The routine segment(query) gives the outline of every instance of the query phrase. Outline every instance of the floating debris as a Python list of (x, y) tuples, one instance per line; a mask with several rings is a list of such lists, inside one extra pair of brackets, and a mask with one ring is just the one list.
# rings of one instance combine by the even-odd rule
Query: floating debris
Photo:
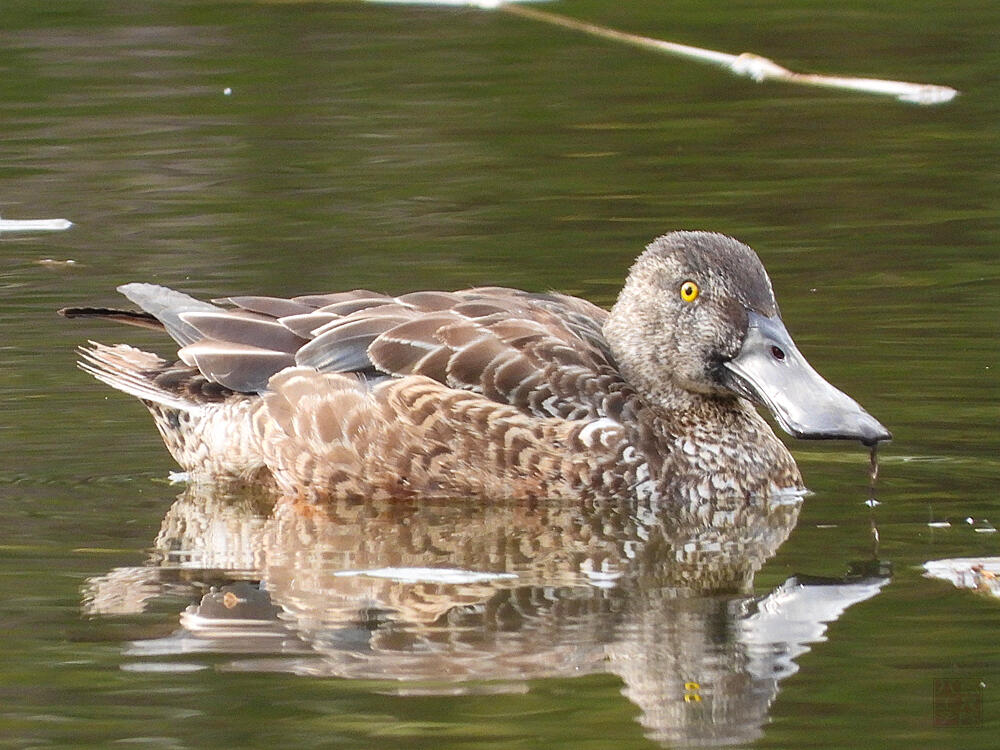
[(927, 526), (931, 528), (950, 528), (951, 526), (950, 522), (946, 521), (941, 521), (937, 522), (928, 522)]
[[(369, 2), (373, 2), (389, 4), (420, 4), (450, 6), (458, 6), (473, 7), (486, 10), (494, 10), (505, 4), (505, 0), (369, 0)], [(536, 2), (539, 0), (506, 0), (506, 2)]]
[(1000, 597), (1000, 556), (989, 558), (957, 558), (929, 561), (924, 564), (925, 576), (949, 581), (958, 588), (964, 588), (988, 594), (995, 597)]
[(50, 258), (45, 258), (35, 261), (37, 265), (52, 267), (64, 267), (77, 265), (77, 261), (72, 259), (59, 260)]
[(386, 568), (336, 571), (333, 575), (337, 577), (368, 577), (385, 579), (403, 583), (424, 583), (461, 584), (484, 583), (496, 580), (516, 579), (518, 575), (511, 573), (493, 573), (489, 572), (447, 568), (405, 567), (390, 567)]
[(224, 88), (223, 93), (226, 96), (231, 96), (233, 92), (232, 88), (231, 87), (228, 87)]
[(72, 222), (64, 218), (52, 219), (16, 220), (4, 219), (0, 218), (0, 233), (7, 232), (57, 231), (63, 231), (68, 229), (73, 226)]
[(367, 0), (371, 2), (475, 7), (486, 10), (497, 10), (521, 17), (576, 31), (648, 50), (695, 60), (723, 67), (736, 75), (748, 77), (757, 82), (772, 80), (818, 87), (845, 89), (867, 93), (891, 96), (902, 102), (924, 105), (946, 104), (960, 93), (948, 86), (879, 79), (799, 73), (790, 70), (765, 57), (748, 52), (737, 55), (632, 34), (553, 13), (515, 4), (532, 0), (512, 0), (505, 2), (498, 0)]
[(125, 672), (179, 674), (190, 673), (207, 670), (209, 666), (205, 664), (174, 662), (137, 662), (121, 664), (120, 669)]

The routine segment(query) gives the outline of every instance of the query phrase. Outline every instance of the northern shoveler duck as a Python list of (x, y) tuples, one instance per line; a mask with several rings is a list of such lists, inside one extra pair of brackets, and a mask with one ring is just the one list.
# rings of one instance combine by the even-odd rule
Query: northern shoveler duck
[(804, 487), (793, 457), (753, 406), (764, 405), (787, 432), (798, 438), (851, 438), (870, 445), (892, 438), (888, 431), (848, 396), (830, 385), (804, 359), (782, 323), (769, 278), (753, 250), (728, 236), (704, 232), (675, 232), (654, 240), (636, 260), (611, 312), (572, 296), (489, 287), (452, 292), (416, 292), (394, 297), (362, 290), (282, 299), (257, 296), (229, 297), (210, 304), (160, 286), (132, 282), (118, 289), (143, 311), (67, 307), (66, 317), (99, 317), (166, 331), (180, 346), (177, 363), (126, 345), (94, 344), (83, 350), (82, 368), (110, 386), (140, 398), (153, 415), (170, 453), (193, 478), (273, 481), (282, 493), (311, 497), (527, 497), (580, 496), (618, 498), (680, 495), (692, 502), (725, 491), (749, 497)]

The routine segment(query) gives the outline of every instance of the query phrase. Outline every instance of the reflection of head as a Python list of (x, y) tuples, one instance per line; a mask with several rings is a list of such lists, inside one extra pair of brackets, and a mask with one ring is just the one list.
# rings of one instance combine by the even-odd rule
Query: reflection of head
[(769, 675), (757, 675), (748, 670), (749, 658), (739, 637), (739, 618), (748, 600), (740, 598), (671, 598), (662, 591), (649, 596), (644, 603), (649, 607), (636, 611), (631, 628), (620, 641), (608, 646), (609, 668), (626, 682), (622, 692), (642, 710), (640, 721), (650, 739), (667, 744), (717, 746), (751, 742), (761, 736), (770, 704), (777, 692), (777, 680)]

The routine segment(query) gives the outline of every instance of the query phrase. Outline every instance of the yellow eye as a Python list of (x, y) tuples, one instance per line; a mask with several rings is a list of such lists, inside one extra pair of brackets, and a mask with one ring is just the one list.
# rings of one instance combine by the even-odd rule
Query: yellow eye
[(699, 287), (694, 281), (688, 280), (683, 283), (680, 288), (680, 295), (683, 300), (687, 302), (692, 302), (699, 296)]

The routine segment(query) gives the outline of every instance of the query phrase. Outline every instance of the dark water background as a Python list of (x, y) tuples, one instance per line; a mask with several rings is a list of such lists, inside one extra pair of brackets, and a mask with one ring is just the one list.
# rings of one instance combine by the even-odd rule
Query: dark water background
[[(478, 679), (401, 691), (393, 674), (345, 677), (282, 663), (233, 671), (233, 656), (216, 651), (150, 653), (141, 645), (178, 631), (178, 613), (201, 595), (183, 587), (157, 593), (142, 612), (117, 615), (85, 610), (85, 588), (113, 569), (140, 568), (179, 489), (164, 480), (173, 467), (143, 408), (74, 369), (74, 347), (89, 338), (154, 345), (155, 337), (58, 319), (52, 311), (67, 304), (118, 304), (114, 286), (136, 280), (160, 282), (206, 298), (235, 293), (289, 294), (359, 287), (395, 292), (492, 284), (567, 291), (609, 306), (632, 259), (652, 237), (675, 228), (705, 228), (732, 234), (755, 246), (772, 276), (785, 321), (813, 365), (893, 429), (895, 441), (883, 450), (875, 549), (867, 500), (867, 455), (858, 445), (793, 444), (811, 490), (790, 537), (755, 577), (762, 596), (795, 574), (842, 577), (852, 562), (876, 559), (893, 567), (880, 592), (851, 606), (795, 656), (796, 670), (758, 700), (759, 747), (994, 747), (1000, 720), (1000, 602), (921, 575), (927, 559), (1000, 555), (1000, 535), (982, 532), (1000, 519), (997, 358), (1000, 331), (998, 5), (978, 2), (737, 2), (559, 2), (548, 9), (636, 33), (734, 52), (752, 49), (792, 68), (949, 84), (963, 94), (947, 107), (922, 108), (862, 95), (747, 82), (721, 72), (495, 13), (342, 3), (42, 2), (6, 0), (0, 34), (0, 215), (7, 219), (68, 217), (77, 225), (65, 234), (3, 235), (0, 244), (0, 605), (5, 657), (0, 663), (0, 747), (103, 747), (119, 741), (153, 747), (657, 747), (642, 700), (622, 695), (623, 676), (601, 668), (527, 675), (513, 687)], [(934, 727), (934, 679), (982, 683), (982, 724), (968, 727)], [(571, 626), (545, 643), (582, 644)], [(675, 619), (662, 632), (685, 632)]]

